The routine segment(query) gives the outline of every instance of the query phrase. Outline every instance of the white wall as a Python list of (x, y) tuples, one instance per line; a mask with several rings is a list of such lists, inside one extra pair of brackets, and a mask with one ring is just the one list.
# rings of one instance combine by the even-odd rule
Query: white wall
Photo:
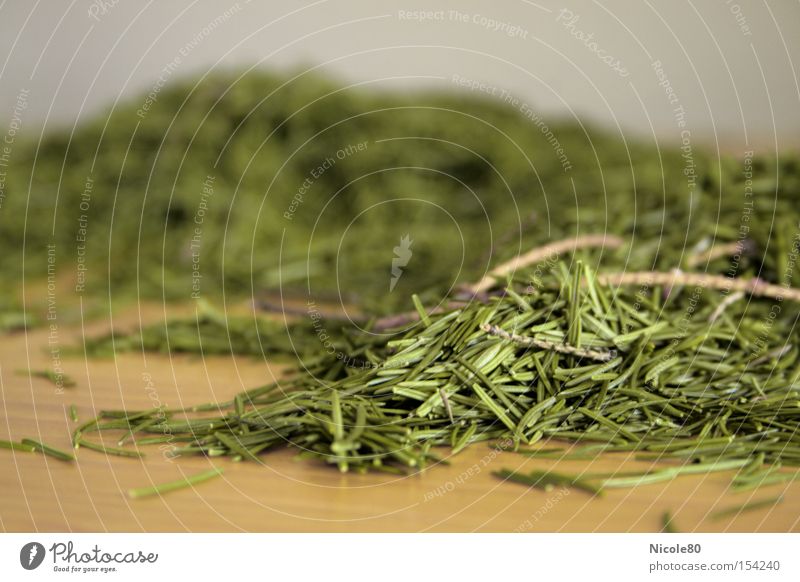
[[(575, 116), (630, 133), (672, 140), (681, 139), (673, 105), (682, 105), (692, 141), (738, 154), (747, 149), (778, 150), (800, 147), (800, 1), (713, 0), (581, 1), (399, 1), (222, 1), (44, 0), (5, 0), (0, 5), (0, 131), (8, 127), (21, 91), (27, 109), (13, 122), (32, 132), (53, 124), (68, 124), (110, 105), (117, 99), (151, 88), (169, 62), (179, 56), (180, 64), (167, 77), (174, 78), (215, 68), (256, 65), (276, 68), (315, 67), (351, 82), (375, 82), (389, 88), (424, 86), (455, 89), (452, 75), (485, 83), (535, 106), (547, 115)], [(672, 106), (652, 64), (658, 60), (675, 94)], [(407, 13), (422, 9), (443, 11), (424, 23), (409, 18)], [(603, 63), (593, 49), (619, 60), (616, 69)], [(506, 29), (493, 30), (484, 17), (497, 21)], [(590, 42), (577, 39), (579, 33), (594, 35)], [(570, 25), (565, 8), (579, 18)]]

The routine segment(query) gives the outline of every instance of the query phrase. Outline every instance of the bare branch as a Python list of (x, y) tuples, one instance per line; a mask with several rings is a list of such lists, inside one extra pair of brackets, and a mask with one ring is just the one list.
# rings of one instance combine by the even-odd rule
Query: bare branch
[(524, 254), (518, 256), (500, 265), (491, 271), (479, 281), (467, 288), (473, 295), (477, 295), (490, 289), (495, 285), (498, 279), (502, 280), (507, 275), (520, 269), (543, 261), (551, 257), (583, 248), (618, 248), (625, 243), (622, 239), (613, 235), (601, 234), (599, 235), (586, 235), (554, 242), (534, 249)]

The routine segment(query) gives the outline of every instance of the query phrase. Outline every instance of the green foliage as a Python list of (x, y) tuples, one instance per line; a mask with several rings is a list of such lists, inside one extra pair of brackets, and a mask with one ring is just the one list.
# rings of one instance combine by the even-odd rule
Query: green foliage
[[(639, 475), (613, 477), (602, 482), (603, 488), (632, 486), (665, 481), (684, 474), (739, 469), (747, 485), (763, 466), (800, 465), (797, 400), (800, 395), (800, 346), (794, 321), (800, 313), (798, 305), (785, 302), (782, 318), (770, 319), (775, 300), (755, 297), (728, 305), (722, 316), (713, 317), (724, 298), (718, 290), (699, 287), (673, 290), (666, 299), (662, 288), (634, 290), (603, 285), (579, 262), (571, 270), (562, 262), (542, 278), (543, 286), (526, 295), (526, 272), (513, 282), (515, 292), (431, 314), (407, 329), (350, 338), (346, 353), (323, 353), (315, 363), (303, 365), (281, 382), (238, 394), (231, 402), (202, 406), (192, 411), (122, 411), (102, 413), (94, 429), (132, 431), (138, 439), (152, 433), (180, 444), (174, 454), (230, 455), (238, 459), (257, 460), (259, 452), (287, 444), (346, 470), (402, 465), (417, 468), (436, 458), (429, 447), (443, 444), (457, 451), (474, 442), (501, 439), (516, 446), (550, 438), (584, 442), (583, 454), (610, 451), (636, 451), (649, 460), (676, 460), (678, 465)], [(612, 354), (601, 362), (581, 352)], [(572, 352), (560, 349), (569, 339)], [(516, 338), (536, 338), (537, 345)]]
[[(240, 295), (279, 287), (316, 298), (337, 297), (383, 313), (408, 309), (413, 292), (428, 302), (437, 300), (456, 283), (475, 280), (489, 267), (539, 243), (587, 232), (613, 232), (632, 243), (615, 258), (629, 268), (677, 267), (691, 248), (748, 238), (756, 245), (736, 263), (736, 273), (779, 279), (795, 235), (800, 174), (797, 159), (757, 159), (752, 162), (752, 197), (745, 194), (745, 169), (739, 160), (710, 158), (695, 149), (687, 159), (678, 151), (625, 141), (620, 135), (592, 131), (574, 123), (550, 123), (551, 136), (512, 107), (472, 95), (429, 93), (391, 94), (344, 87), (306, 73), (296, 79), (262, 72), (217, 74), (163, 88), (146, 112), (142, 95), (72, 129), (46, 135), (42, 141), (16, 145), (0, 222), (0, 241), (7, 252), (0, 255), (0, 272), (7, 285), (19, 283), (24, 253), (27, 278), (46, 275), (45, 244), (56, 244), (57, 270), (70, 281), (76, 278), (80, 251), (85, 252), (86, 292), (100, 296), (127, 294), (145, 298), (189, 298), (194, 291), (193, 271), (200, 271), (202, 295), (213, 299), (224, 287), (227, 294)], [(413, 240), (411, 257), (392, 293), (388, 293), (394, 248), (406, 233)], [(709, 269), (725, 273), (731, 264), (719, 258)], [(569, 162), (567, 170), (551, 139), (555, 138)]]

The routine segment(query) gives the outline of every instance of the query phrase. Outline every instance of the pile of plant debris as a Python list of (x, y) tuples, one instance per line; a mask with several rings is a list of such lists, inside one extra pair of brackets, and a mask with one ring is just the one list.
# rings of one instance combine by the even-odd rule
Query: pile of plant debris
[(100, 447), (110, 453), (137, 454), (139, 444), (174, 444), (174, 455), (230, 456), (240, 460), (261, 460), (260, 453), (286, 445), (346, 470), (417, 468), (438, 460), (432, 447), (448, 446), (456, 453), (472, 443), (493, 440), (517, 446), (554, 438), (590, 444), (591, 451), (637, 451), (658, 459), (672, 459), (693, 464), (693, 472), (742, 469), (763, 478), (763, 469), (800, 465), (800, 361), (796, 322), (800, 309), (797, 291), (776, 285), (704, 275), (596, 271), (583, 263), (558, 261), (547, 271), (525, 267), (509, 275), (499, 290), (490, 285), (483, 297), (455, 299), (440, 308), (425, 307), (416, 297), (417, 310), (393, 320), (401, 328), (363, 333), (300, 367), (284, 380), (238, 394), (230, 402), (204, 405), (191, 410), (106, 411), (75, 431), (76, 446), (89, 442), (91, 431), (129, 435), (132, 447), (121, 449)]
[[(5, 308), (12, 328), (20, 318), (11, 296), (23, 277), (33, 281), (55, 274), (62, 306), (68, 293), (98, 302), (117, 297), (220, 300), (255, 295), (275, 289), (319, 301), (341, 301), (381, 315), (409, 309), (412, 293), (434, 304), (459, 283), (476, 280), (491, 266), (547, 242), (593, 232), (611, 232), (625, 242), (610, 259), (631, 270), (685, 268), (690, 257), (709, 272), (777, 278), (786, 271), (786, 261), (797, 227), (793, 212), (800, 200), (800, 167), (797, 158), (718, 158), (692, 147), (681, 149), (628, 141), (622, 135), (592, 130), (577, 122), (535, 120), (506, 104), (465, 92), (388, 92), (341, 85), (308, 73), (291, 76), (255, 71), (245, 74), (219, 73), (165, 87), (154, 101), (143, 94), (85, 122), (15, 146), (0, 221), (0, 241), (9, 251), (0, 256), (0, 277), (9, 290)], [(723, 254), (702, 255), (702, 251), (739, 244), (735, 265)]]

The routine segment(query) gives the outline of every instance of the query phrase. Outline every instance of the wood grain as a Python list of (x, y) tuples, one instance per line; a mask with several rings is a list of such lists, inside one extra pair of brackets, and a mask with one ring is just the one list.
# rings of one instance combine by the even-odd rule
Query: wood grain
[[(627, 470), (649, 467), (624, 455), (608, 455), (593, 461), (554, 461), (536, 460), (478, 445), (421, 474), (406, 476), (340, 474), (335, 468), (310, 461), (297, 461), (290, 449), (264, 455), (262, 464), (232, 462), (224, 459), (182, 458), (169, 462), (155, 450), (142, 460), (111, 457), (81, 448), (74, 464), (60, 462), (41, 455), (0, 450), (0, 528), (6, 531), (193, 531), (197, 532), (238, 531), (443, 531), (650, 532), (659, 530), (663, 511), (670, 510), (680, 531), (800, 532), (800, 483), (769, 487), (753, 493), (729, 492), (730, 474), (685, 477), (668, 484), (611, 491), (598, 500), (578, 491), (541, 492), (495, 479), (490, 471), (502, 468), (554, 468), (575, 473)], [(51, 363), (46, 328), (0, 338), (0, 392), (3, 414), (0, 438), (17, 440), (28, 436), (67, 449), (74, 424), (66, 411), (75, 402), (82, 420), (103, 408), (150, 407), (153, 392), (163, 403), (173, 407), (229, 398), (236, 392), (268, 382), (281, 373), (282, 365), (260, 359), (127, 354), (104, 360), (85, 360), (81, 355), (64, 359), (64, 368), (79, 384), (60, 393), (48, 381), (14, 373), (19, 368), (47, 368)], [(225, 468), (224, 476), (191, 489), (174, 492), (162, 498), (128, 499), (126, 489), (168, 481), (207, 469), (211, 464)], [(784, 493), (783, 504), (719, 521), (711, 519), (709, 512)], [(82, 334), (95, 334), (109, 328), (108, 316), (82, 328), (80, 323), (58, 329), (61, 348), (81, 343)], [(114, 326), (131, 326), (141, 318), (156, 321), (167, 313), (162, 307), (147, 310), (127, 309), (114, 317)], [(145, 373), (151, 376), (155, 390), (146, 390)]]

